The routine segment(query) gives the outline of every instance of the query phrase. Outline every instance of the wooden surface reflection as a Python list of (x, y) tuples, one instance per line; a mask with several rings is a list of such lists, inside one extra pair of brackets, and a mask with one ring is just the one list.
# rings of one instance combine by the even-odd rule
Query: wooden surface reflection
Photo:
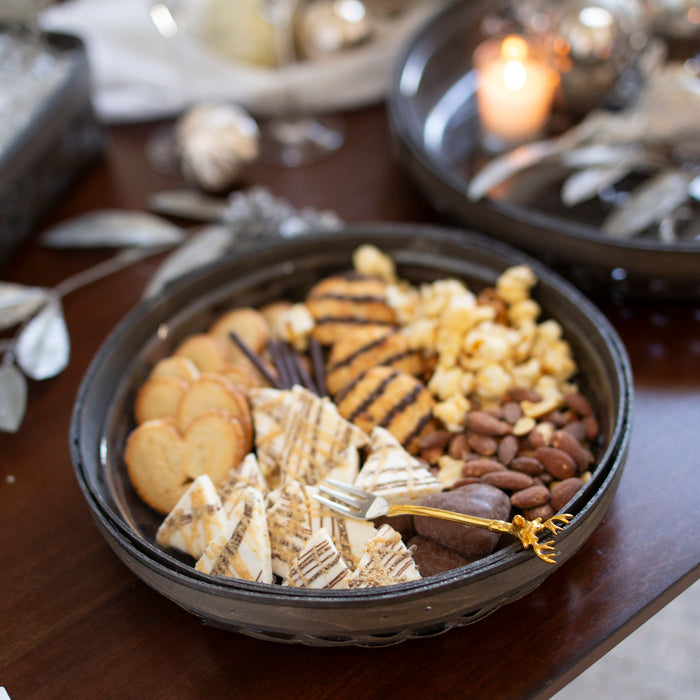
[[(109, 332), (135, 304), (158, 263), (156, 257), (65, 297), (65, 313), (73, 344), (69, 368), (57, 378), (30, 385), (28, 415), (17, 435), (0, 434), (0, 556), (3, 566), (0, 629), (0, 680), (13, 698), (82, 697), (174, 698), (257, 697), (402, 698), (406, 696), (496, 698), (548, 697), (650, 617), (699, 577), (700, 541), (695, 535), (700, 491), (697, 463), (700, 445), (700, 313), (696, 304), (615, 305), (597, 300), (627, 345), (635, 376), (634, 429), (629, 457), (617, 495), (602, 523), (579, 552), (526, 598), (501, 608), (482, 621), (435, 637), (381, 649), (319, 649), (266, 642), (202, 626), (200, 621), (149, 589), (123, 566), (97, 531), (73, 474), (68, 447), (68, 430), (73, 400), (89, 362)], [(253, 167), (243, 185), (263, 184), (295, 204), (334, 209), (347, 222), (384, 221), (441, 222), (393, 158), (384, 109), (377, 107), (347, 115), (348, 141), (340, 152), (326, 161), (298, 170)], [(106, 155), (54, 209), (47, 224), (100, 208), (145, 209), (150, 192), (181, 185), (177, 180), (150, 171), (142, 148), (153, 124), (110, 129)], [(4, 280), (49, 286), (107, 257), (109, 253), (46, 251), (31, 240), (1, 273)]]

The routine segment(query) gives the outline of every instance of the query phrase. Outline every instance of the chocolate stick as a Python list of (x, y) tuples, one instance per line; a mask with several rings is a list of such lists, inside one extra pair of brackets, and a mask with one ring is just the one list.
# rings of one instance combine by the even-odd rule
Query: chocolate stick
[(310, 352), (314, 374), (319, 396), (326, 396), (327, 392), (325, 371), (325, 367), (320, 343), (316, 339), (312, 338), (310, 340)]
[(273, 375), (257, 355), (251, 349), (238, 335), (235, 331), (231, 331), (229, 334), (232, 340), (255, 366), (256, 368), (265, 378), (271, 385), (278, 389), (283, 389), (284, 387), (281, 383), (278, 378)]
[(280, 377), (281, 378), (282, 388), (290, 390), (293, 385), (294, 381), (291, 375), (283, 354), (281, 344), (271, 340), (268, 346)]

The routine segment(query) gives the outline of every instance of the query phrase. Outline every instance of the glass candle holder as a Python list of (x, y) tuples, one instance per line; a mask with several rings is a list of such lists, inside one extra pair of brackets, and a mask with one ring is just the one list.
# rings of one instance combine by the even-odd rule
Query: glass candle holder
[(482, 143), (489, 151), (500, 151), (536, 138), (542, 134), (548, 121), (556, 88), (559, 82), (559, 75), (546, 58), (536, 47), (521, 36), (511, 35), (486, 40), (477, 47), (473, 57), (477, 88), (476, 95), (480, 122)]

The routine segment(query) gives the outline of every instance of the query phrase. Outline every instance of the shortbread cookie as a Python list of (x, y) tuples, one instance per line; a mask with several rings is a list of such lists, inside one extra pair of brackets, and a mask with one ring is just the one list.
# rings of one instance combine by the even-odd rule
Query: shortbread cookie
[(252, 425), (249, 406), (246, 398), (234, 385), (224, 377), (215, 373), (206, 373), (188, 387), (183, 396), (178, 409), (177, 422), (179, 429), (184, 433), (191, 422), (197, 415), (214, 410), (225, 411), (238, 418), (245, 431), (247, 453), (252, 445)]
[(310, 291), (306, 298), (306, 305), (316, 323), (311, 333), (323, 345), (329, 345), (344, 335), (369, 326), (394, 327), (396, 322), (395, 311), (388, 305), (386, 297), (386, 283), (377, 278), (351, 272), (328, 277), (316, 284)]
[(189, 482), (184, 472), (182, 464), (183, 440), (173, 422), (168, 420), (159, 419), (144, 422), (132, 431), (127, 440), (124, 456), (128, 474), (134, 488), (143, 501), (162, 514), (166, 514), (171, 511), (187, 488)]
[(155, 364), (150, 373), (149, 377), (173, 376), (182, 380), (189, 384), (199, 378), (200, 372), (192, 360), (184, 356), (173, 355), (161, 359)]
[(407, 338), (396, 330), (378, 326), (367, 328), (361, 328), (340, 338), (333, 343), (329, 355), (326, 371), (327, 390), (334, 397), (353, 381), (371, 367), (378, 366), (389, 366), (418, 376), (423, 368), (420, 353), (410, 349)]
[(217, 486), (226, 478), (230, 471), (238, 466), (248, 452), (248, 444), (245, 432), (239, 420), (227, 412), (221, 411), (209, 411), (196, 416), (189, 425), (183, 437), (182, 469), (187, 478), (195, 479), (202, 474), (207, 474)]
[(435, 402), (430, 392), (420, 380), (405, 372), (388, 367), (375, 367), (368, 370), (358, 378), (336, 398), (340, 414), (369, 434), (375, 426), (385, 427), (412, 455), (419, 451), (418, 443), (421, 436), (434, 430), (436, 426), (432, 413)]
[(184, 552), (197, 559), (201, 557), (208, 543), (218, 536), (227, 523), (227, 519), (225, 515), (215, 488), (210, 478), (206, 475), (201, 475), (190, 485), (163, 522), (156, 533), (156, 540), (161, 546), (174, 548)]
[(231, 332), (235, 333), (248, 347), (254, 354), (260, 354), (265, 349), (270, 337), (270, 330), (267, 322), (261, 312), (251, 307), (239, 307), (226, 312), (210, 326), (209, 333), (223, 342), (227, 347), (231, 358), (237, 361), (247, 361), (246, 356), (239, 347), (231, 338)]
[(136, 422), (140, 424), (149, 420), (164, 418), (177, 418), (181, 401), (188, 389), (190, 384), (184, 380), (174, 376), (150, 376), (139, 389), (134, 405), (134, 414)]
[(246, 364), (234, 361), (234, 362), (222, 368), (216, 372), (230, 381), (246, 395), (250, 389), (264, 385), (261, 374), (251, 368), (250, 364)]
[(174, 355), (187, 357), (195, 364), (201, 373), (218, 371), (227, 366), (231, 361), (231, 356), (228, 347), (221, 339), (206, 333), (200, 333), (189, 336), (176, 347)]

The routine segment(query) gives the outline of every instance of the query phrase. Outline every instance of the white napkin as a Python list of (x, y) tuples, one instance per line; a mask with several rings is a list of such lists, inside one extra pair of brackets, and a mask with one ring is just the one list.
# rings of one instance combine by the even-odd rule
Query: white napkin
[(306, 107), (316, 112), (331, 111), (371, 104), (384, 98), (397, 54), (408, 39), (448, 0), (423, 0), (383, 27), (377, 38), (363, 46), (336, 55), (326, 60), (305, 61), (281, 71), (244, 64), (225, 59), (191, 36), (184, 35), (179, 38), (178, 53), (158, 32), (149, 16), (150, 0), (71, 0), (48, 7), (41, 16), (44, 29), (76, 34), (85, 42), (93, 75), (95, 109), (102, 122), (112, 123), (145, 120), (170, 116), (180, 111), (185, 105), (206, 100), (228, 100), (241, 105), (256, 115), (271, 114), (288, 91), (293, 91)]

